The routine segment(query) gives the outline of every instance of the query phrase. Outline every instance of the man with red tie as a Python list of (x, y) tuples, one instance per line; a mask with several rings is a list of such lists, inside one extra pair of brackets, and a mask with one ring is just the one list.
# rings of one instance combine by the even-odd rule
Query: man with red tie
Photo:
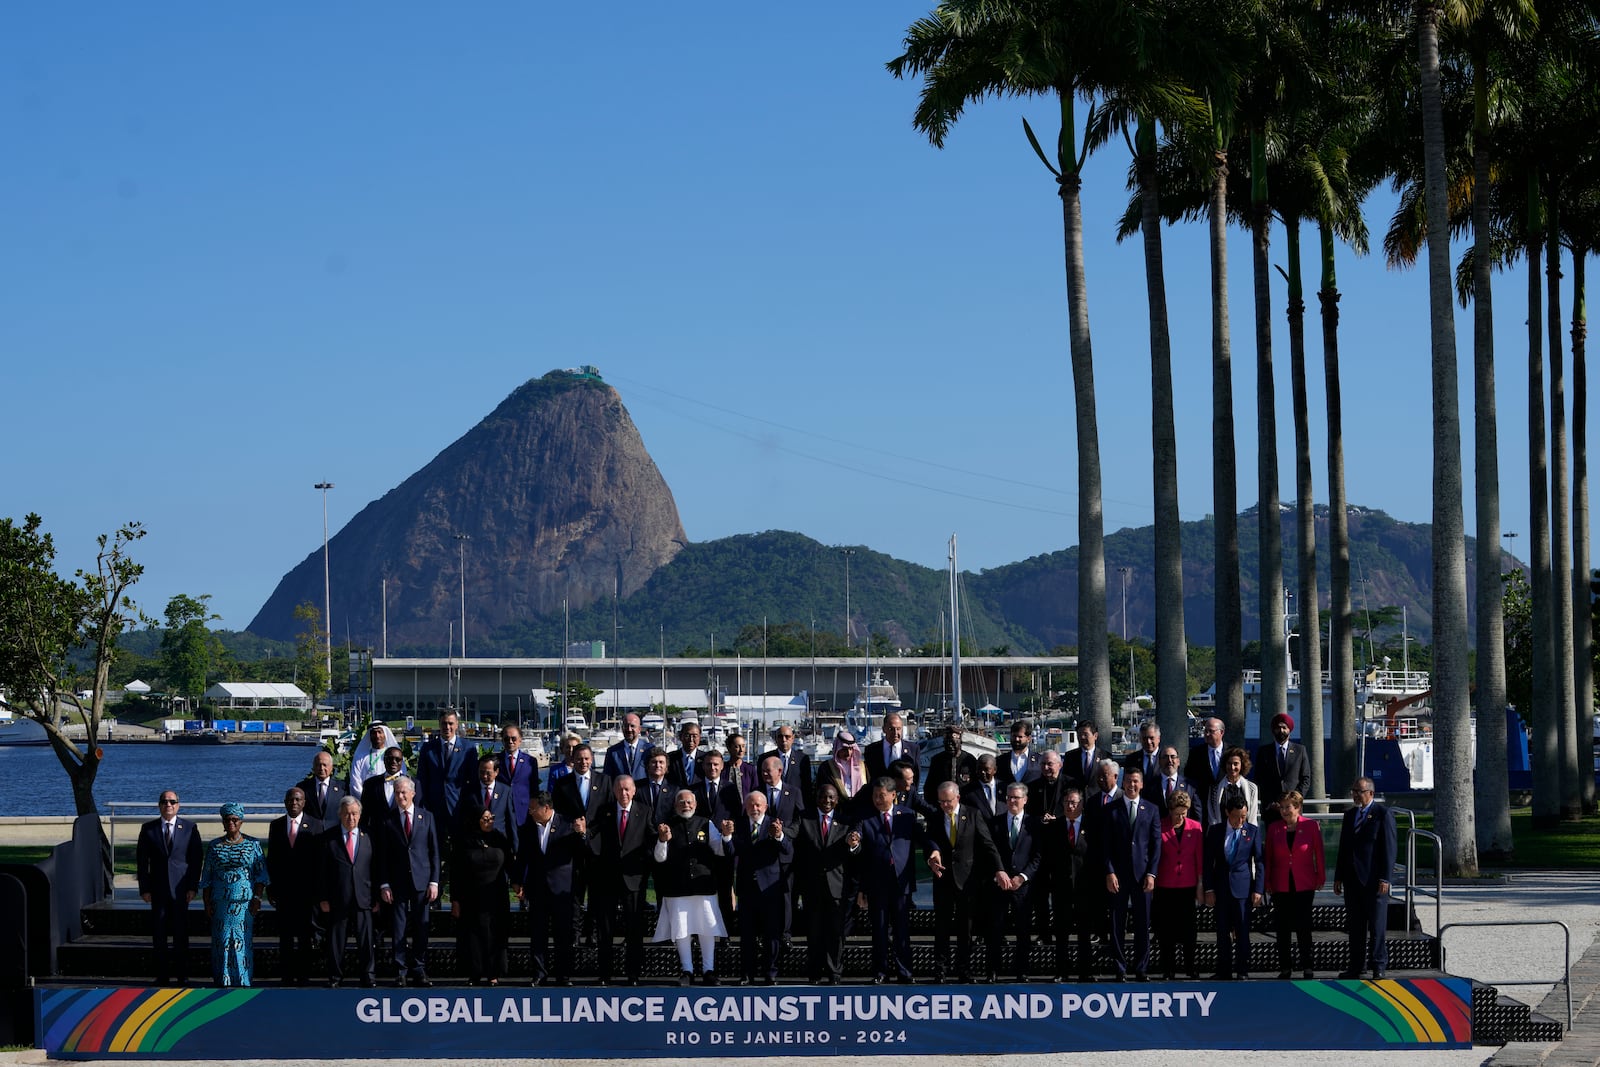
[(378, 901), (375, 873), (378, 869), (373, 839), (360, 831), (361, 803), (355, 797), (347, 796), (341, 800), (338, 812), (339, 824), (324, 836), (319, 884), (319, 908), (327, 921), (328, 936), (327, 941), (330, 987), (338, 988), (343, 982), (343, 958), (347, 936), (353, 933), (357, 943), (357, 956), (361, 971), (361, 985), (366, 988), (375, 987), (375, 959), (372, 934), (372, 914), (376, 909)]
[(512, 815), (514, 820), (520, 824), (527, 818), (530, 798), (539, 789), (539, 767), (537, 757), (521, 752), (521, 731), (519, 726), (513, 723), (505, 725), (502, 731), (502, 750), (498, 759), (497, 781), (509, 790)]
[(415, 787), (411, 778), (402, 775), (395, 787), (396, 805), (379, 825), (383, 847), (383, 878), (379, 892), (384, 903), (391, 906), (393, 950), (397, 971), (396, 986), (432, 986), (426, 972), (431, 907), (439, 896), (441, 857), (435, 819), (414, 803)]
[(269, 826), (266, 860), (269, 880), (266, 893), (278, 917), (280, 976), (284, 985), (304, 985), (309, 981), (312, 925), (318, 862), (317, 840), (322, 830), (321, 822), (306, 816), (304, 791), (296, 785), (287, 791), (284, 798), (285, 814), (274, 819)]
[(802, 819), (797, 836), (795, 867), (805, 902), (809, 975), (813, 984), (836, 984), (842, 981), (843, 942), (854, 918), (856, 892), (848, 845), (849, 823), (839, 810), (840, 795), (833, 783), (821, 782), (816, 785), (817, 814)]
[[(1140, 769), (1146, 784), (1146, 792), (1152, 792), (1150, 787), (1161, 772), (1160, 752), (1161, 748), (1161, 734), (1159, 725), (1153, 720), (1146, 720), (1139, 728), (1140, 747), (1124, 759), (1124, 766), (1126, 770)], [(1146, 797), (1155, 803), (1155, 796)]]
[(589, 845), (594, 860), (590, 868), (590, 893), (598, 952), (599, 981), (609, 984), (613, 979), (615, 924), (619, 907), (623, 918), (625, 985), (637, 985), (643, 967), (644, 909), (645, 886), (656, 840), (656, 827), (647, 808), (636, 799), (636, 782), (624, 776), (612, 783), (612, 799), (601, 807), (594, 821), (587, 826)]
[(1181, 763), (1178, 751), (1173, 745), (1162, 746), (1159, 761), (1161, 770), (1157, 777), (1146, 777), (1145, 797), (1160, 807), (1165, 814), (1174, 792), (1187, 792), (1190, 802), (1190, 811), (1198, 815), (1202, 807), (1198, 791), (1180, 772)]
[(463, 788), (458, 813), (462, 825), (474, 824), (484, 810), (490, 811), (494, 818), (495, 827), (503, 833), (514, 850), (517, 845), (518, 822), (512, 810), (510, 790), (497, 781), (498, 757), (484, 754), (478, 761), (478, 785), (474, 788)]

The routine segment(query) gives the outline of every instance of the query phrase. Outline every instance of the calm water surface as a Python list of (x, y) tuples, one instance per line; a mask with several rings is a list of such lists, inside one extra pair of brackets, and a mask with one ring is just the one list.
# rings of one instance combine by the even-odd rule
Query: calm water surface
[[(163, 788), (177, 788), (189, 815), (201, 818), (215, 813), (190, 807), (191, 802), (220, 804), (225, 801), (279, 805), (284, 791), (308, 774), (317, 748), (308, 746), (270, 745), (179, 745), (149, 742), (103, 745), (105, 755), (96, 778), (95, 797), (103, 813), (111, 803), (153, 802)], [(71, 815), (75, 812), (68, 776), (49, 746), (0, 746), (0, 815)]]

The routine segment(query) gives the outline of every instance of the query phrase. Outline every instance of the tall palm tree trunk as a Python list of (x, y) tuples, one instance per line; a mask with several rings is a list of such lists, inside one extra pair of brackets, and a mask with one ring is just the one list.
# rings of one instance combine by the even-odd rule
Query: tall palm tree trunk
[(1152, 441), (1155, 520), (1156, 688), (1157, 715), (1163, 736), (1176, 739), (1187, 736), (1187, 676), (1176, 442), (1170, 343), (1156, 169), (1156, 128), (1153, 119), (1142, 115), (1139, 119), (1136, 142), (1149, 318), (1152, 392)]
[(1279, 495), (1275, 392), (1271, 331), (1270, 285), (1270, 205), (1268, 201), (1265, 131), (1258, 125), (1251, 130), (1251, 213), (1257, 382), (1259, 584), (1258, 588), (1261, 652), (1260, 728), (1264, 737), (1272, 719), (1287, 708), (1287, 670), (1284, 627), (1282, 532)]
[(1477, 753), (1474, 801), (1479, 857), (1510, 857), (1513, 846), (1506, 753), (1506, 696), (1499, 487), (1490, 247), (1490, 187), (1488, 102), (1486, 60), (1480, 53), (1474, 60), (1474, 175), (1472, 212), (1474, 240), (1474, 374), (1477, 652), (1476, 661)]
[[(1572, 493), (1574, 701), (1577, 713), (1577, 734), (1580, 751), (1591, 740), (1594, 703), (1593, 650), (1590, 598), (1591, 567), (1589, 549), (1590, 534), (1586, 450), (1587, 427), (1585, 258), (1588, 250), (1580, 242), (1573, 247), (1572, 392)], [(1582, 757), (1579, 778), (1583, 811), (1587, 814), (1596, 811), (1595, 780), (1589, 759)]]
[(1549, 509), (1542, 334), (1540, 203), (1537, 172), (1529, 174), (1527, 196), (1528, 334), (1529, 414), (1528, 419), (1530, 524), (1529, 536), (1530, 608), (1533, 649), (1531, 688), (1531, 759), (1533, 770), (1533, 823), (1536, 828), (1549, 828), (1559, 823), (1561, 813), (1559, 727), (1551, 685), (1553, 651), (1550, 609), (1550, 564)]
[(1330, 779), (1336, 789), (1348, 785), (1356, 776), (1357, 712), (1355, 702), (1350, 581), (1350, 556), (1342, 431), (1342, 396), (1338, 345), (1339, 303), (1334, 253), (1336, 239), (1331, 225), (1325, 220), (1319, 223), (1322, 269), (1319, 299), (1321, 305), (1327, 418), (1329, 503), (1330, 613), (1329, 662), (1332, 702), (1332, 723)]
[(1433, 511), (1432, 544), (1435, 736), (1436, 740), (1436, 829), (1441, 839), (1440, 865), (1447, 875), (1472, 876), (1478, 871), (1473, 806), (1463, 503), (1456, 348), (1451, 293), (1451, 271), (1438, 33), (1441, 10), (1438, 1), (1421, 0), (1418, 15), (1426, 209), (1433, 408)]
[(1227, 206), (1228, 165), (1225, 133), (1217, 129), (1209, 215), (1212, 319), (1214, 532), (1215, 538), (1215, 590), (1214, 613), (1216, 652), (1215, 714), (1223, 720), (1226, 737), (1243, 740), (1245, 723), (1242, 681), (1242, 593), (1238, 522), (1237, 469), (1228, 292), (1227, 241)]
[[(1562, 818), (1575, 820), (1581, 817), (1582, 808), (1576, 711), (1573, 696), (1574, 677), (1573, 644), (1572, 551), (1568, 493), (1564, 357), (1560, 293), (1560, 250), (1559, 175), (1552, 173), (1546, 190), (1546, 251), (1547, 317), (1549, 336), (1550, 525), (1552, 541), (1551, 573), (1552, 693), (1560, 726), (1559, 746)], [(1592, 771), (1592, 754), (1588, 761)]]
[(1062, 201), (1065, 244), (1065, 270), (1069, 317), (1069, 343), (1074, 395), (1079, 493), (1078, 654), (1079, 705), (1081, 714), (1101, 719), (1111, 712), (1101, 478), (1093, 363), (1082, 237), (1081, 178), (1075, 154), (1076, 140), (1072, 93), (1064, 90), (1059, 96), (1062, 125), (1059, 187)]
[(1295, 441), (1296, 499), (1296, 543), (1299, 608), (1297, 622), (1300, 635), (1300, 733), (1311, 767), (1310, 797), (1327, 796), (1324, 757), (1324, 722), (1322, 702), (1319, 604), (1310, 430), (1306, 377), (1305, 329), (1299, 217), (1291, 216), (1285, 219), (1285, 252), (1288, 264), (1287, 283), (1292, 405)]

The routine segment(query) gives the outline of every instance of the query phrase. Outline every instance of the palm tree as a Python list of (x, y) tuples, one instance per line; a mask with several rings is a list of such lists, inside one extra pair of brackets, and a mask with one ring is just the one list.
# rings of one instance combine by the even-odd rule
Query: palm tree
[[(1573, 626), (1574, 700), (1580, 740), (1589, 736), (1588, 720), (1594, 705), (1593, 651), (1590, 613), (1591, 579), (1587, 477), (1586, 289), (1586, 259), (1589, 252), (1600, 246), (1600, 188), (1596, 184), (1598, 160), (1590, 159), (1568, 176), (1566, 209), (1562, 212), (1573, 266), (1572, 363), (1572, 464)], [(1594, 775), (1580, 773), (1581, 799), (1585, 814), (1595, 811)]]
[(1471, 876), (1477, 872), (1473, 803), (1469, 698), (1464, 527), (1456, 350), (1451, 295), (1451, 273), (1446, 185), (1446, 153), (1440, 80), (1439, 27), (1443, 14), (1443, 0), (1418, 0), (1416, 9), (1422, 118), (1433, 405), (1433, 495), (1432, 546), (1435, 736), (1436, 824), (1441, 840), (1440, 864), (1447, 874)]

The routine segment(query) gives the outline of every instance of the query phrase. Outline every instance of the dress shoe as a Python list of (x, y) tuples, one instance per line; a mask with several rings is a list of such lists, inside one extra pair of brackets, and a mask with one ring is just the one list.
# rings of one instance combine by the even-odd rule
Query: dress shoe
[(340, 988), (343, 980), (335, 978), (329, 980), (328, 987), (335, 989)]
[(906, 985), (913, 984), (915, 980), (911, 974), (902, 974), (897, 977), (897, 983)]
[(882, 973), (874, 974), (872, 981), (872, 985), (883, 985), (888, 983), (888, 976)]
[(986, 974), (983, 980), (985, 984), (991, 984), (989, 985), (997, 984), (997, 977), (996, 973), (991, 971)]
[(1127, 977), (1126, 973), (1122, 971), (1117, 971), (1113, 977), (1112, 980), (1117, 983), (1123, 983), (1127, 981)]
[(1135, 973), (1133, 981), (1144, 983), (1149, 982), (1149, 978), (1147, 973), (1143, 971)]
[(1234, 976), (1235, 980), (1243, 982), (1250, 980), (1250, 974), (1242, 972)]
[(406, 975), (402, 974), (396, 977), (395, 984), (397, 988), (404, 988), (409, 984)]
[(1305, 980), (1314, 980), (1314, 971), (1309, 969), (1302, 972), (1302, 978)]
[(573, 982), (568, 978), (563, 977), (548, 981), (549, 984), (556, 987), (570, 988)]
[(361, 982), (361, 988), (376, 988), (376, 980), (372, 978), (364, 978)]
[(1337, 976), (1339, 980), (1354, 980), (1362, 978), (1360, 972), (1351, 970), (1347, 970), (1339, 973)]
[(702, 973), (702, 984), (706, 986), (716, 986), (720, 983), (715, 972), (711, 970), (707, 970)]
[(1163, 980), (1167, 982), (1173, 982), (1177, 980), (1176, 972), (1172, 971), (1168, 971), (1163, 974)]
[(1285, 969), (1279, 972), (1277, 976), (1278, 980), (1290, 980), (1292, 976), (1292, 971)]
[(693, 973), (689, 971), (681, 971), (678, 983), (679, 987), (690, 987), (693, 983)]
[(422, 988), (431, 988), (434, 984), (431, 979), (424, 975), (414, 976), (410, 979), (412, 986)]
[(1078, 981), (1082, 983), (1088, 983), (1094, 980), (1092, 973), (1087, 971), (1079, 973)]
[(961, 973), (956, 976), (955, 981), (958, 984), (966, 985), (974, 983), (971, 975), (967, 973)]
[(931, 984), (944, 984), (946, 980), (944, 975), (941, 972), (931, 977), (929, 980)]
[(1376, 968), (1372, 971), (1374, 980), (1381, 980), (1386, 978), (1386, 968)]
[(757, 979), (756, 984), (762, 986), (775, 986), (775, 978), (770, 976), (764, 976)]

